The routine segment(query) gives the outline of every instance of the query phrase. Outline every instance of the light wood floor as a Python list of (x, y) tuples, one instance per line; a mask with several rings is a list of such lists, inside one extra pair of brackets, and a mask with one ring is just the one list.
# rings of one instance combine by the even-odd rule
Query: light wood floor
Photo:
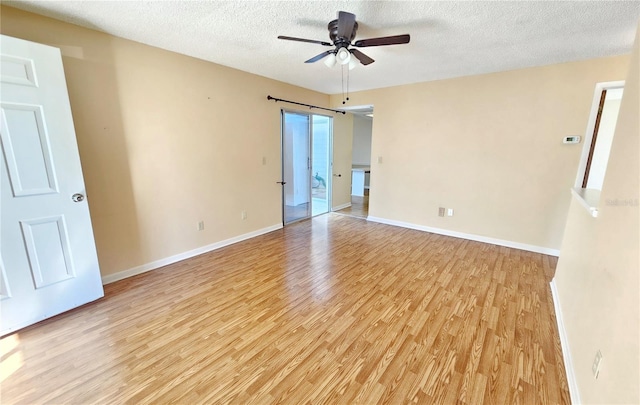
[(2, 338), (1, 403), (155, 404), (170, 403), (318, 403), (361, 404), (413, 402), (427, 404), (566, 404), (570, 402), (549, 285), (557, 261), (553, 257), (368, 222), (342, 215), (328, 214), (164, 268), (105, 286), (106, 298)]
[(368, 190), (365, 191), (365, 196), (361, 197), (355, 196), (351, 196), (351, 206), (340, 210), (335, 213), (361, 218), (365, 218), (368, 216), (369, 198)]

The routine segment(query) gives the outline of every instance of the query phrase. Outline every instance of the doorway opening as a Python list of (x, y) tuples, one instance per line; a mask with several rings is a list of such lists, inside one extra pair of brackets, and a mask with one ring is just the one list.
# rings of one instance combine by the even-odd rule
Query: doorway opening
[(581, 159), (574, 187), (572, 191), (584, 207), (588, 209), (593, 217), (597, 217), (600, 203), (600, 194), (605, 176), (619, 111), (624, 88), (624, 81), (597, 83), (596, 86), (592, 106), (585, 137)]
[(331, 195), (332, 129), (333, 125), (332, 117), (321, 115), (293, 111), (281, 110), (282, 118), (282, 166), (283, 204), (283, 224), (287, 224), (329, 212), (331, 205)]
[(601, 90), (598, 107), (588, 154), (581, 187), (587, 189), (592, 189), (601, 190), (611, 148), (621, 101), (623, 91), (623, 87), (608, 88)]
[(353, 115), (352, 165), (351, 176), (351, 202), (350, 206), (335, 212), (342, 214), (360, 218), (367, 218), (369, 210), (369, 204), (371, 176), (373, 109), (373, 105), (364, 105), (366, 106), (352, 107), (346, 110)]

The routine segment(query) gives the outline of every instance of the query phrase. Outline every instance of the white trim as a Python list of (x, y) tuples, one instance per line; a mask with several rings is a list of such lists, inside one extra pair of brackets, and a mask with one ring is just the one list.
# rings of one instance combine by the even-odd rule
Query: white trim
[(351, 202), (344, 204), (338, 206), (332, 207), (332, 211), (338, 211), (343, 209), (348, 208), (352, 206)]
[(564, 326), (563, 318), (557, 289), (554, 278), (550, 283), (551, 290), (555, 312), (562, 351), (570, 395), (571, 401), (574, 404), (579, 404), (581, 403), (579, 394), (577, 381), (569, 348), (568, 338)]
[(554, 256), (558, 257), (560, 253), (560, 250), (515, 242), (477, 235), (448, 230), (409, 223), (400, 221), (391, 220), (383, 218), (368, 216), (367, 219), (369, 221), (406, 228), (443, 235), (502, 246)]
[(102, 277), (102, 283), (107, 284), (153, 270), (183, 260), (224, 247), (239, 242), (258, 236), (283, 228), (283, 224), (277, 224), (218, 242), (175, 255), (138, 266), (130, 269), (107, 275)]
[(592, 217), (597, 218), (598, 214), (598, 208), (600, 199), (601, 191), (596, 189), (578, 188), (572, 188), (571, 191), (572, 195), (580, 204), (583, 208), (587, 209)]
[(597, 83), (595, 87), (592, 105), (585, 133), (582, 153), (577, 173), (574, 187), (578, 188), (582, 188), (582, 182), (584, 177), (589, 153), (598, 112), (602, 91), (615, 88), (623, 88), (625, 84), (625, 81), (614, 81), (610, 82), (605, 82)]

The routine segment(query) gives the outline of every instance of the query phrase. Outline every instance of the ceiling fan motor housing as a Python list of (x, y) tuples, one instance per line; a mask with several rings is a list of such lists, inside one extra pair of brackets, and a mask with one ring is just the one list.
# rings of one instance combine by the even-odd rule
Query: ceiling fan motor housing
[(353, 30), (350, 37), (338, 37), (338, 19), (331, 21), (328, 25), (329, 35), (332, 42), (338, 47), (346, 47), (350, 45), (353, 40), (356, 36), (357, 31), (358, 27), (358, 23), (354, 22)]

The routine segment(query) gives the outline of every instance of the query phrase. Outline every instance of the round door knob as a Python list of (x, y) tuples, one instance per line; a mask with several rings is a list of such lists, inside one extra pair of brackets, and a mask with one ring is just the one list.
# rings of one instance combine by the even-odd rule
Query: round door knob
[(85, 198), (83, 194), (77, 193), (72, 196), (72, 200), (75, 202), (82, 202), (84, 199)]

